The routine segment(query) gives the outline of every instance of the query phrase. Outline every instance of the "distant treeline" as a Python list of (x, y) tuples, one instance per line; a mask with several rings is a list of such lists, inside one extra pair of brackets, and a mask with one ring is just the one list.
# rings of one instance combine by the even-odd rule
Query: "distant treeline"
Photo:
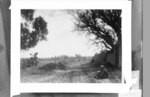
[(63, 59), (61, 60), (71, 59), (75, 59), (75, 58), (79, 60), (83, 60), (86, 59), (84, 60), (91, 59), (93, 57), (91, 56), (85, 56), (77, 55), (73, 56), (61, 55), (63, 56), (59, 56), (47, 58), (38, 58), (39, 61), (43, 61), (52, 60), (59, 60)]
[[(92, 56), (83, 56), (76, 54), (78, 55), (72, 56), (66, 56), (68, 55), (59, 56), (48, 58), (37, 58), (37, 60), (39, 63), (40, 64), (44, 65), (45, 63), (45, 65), (49, 63), (60, 63), (60, 62), (64, 65), (78, 65), (88, 63), (92, 60)], [(20, 64), (23, 65), (24, 68), (24, 66), (27, 67), (24, 65), (28, 63), (23, 61), (28, 60), (30, 59), (28, 58), (21, 58), (21, 63), (26, 63), (24, 64)], [(34, 64), (29, 64), (31, 66)]]
[(54, 63), (63, 62), (61, 63), (68, 65), (66, 64), (75, 63), (79, 63), (77, 64), (81, 63), (80, 64), (86, 63), (90, 61), (91, 61), (92, 57), (90, 56), (86, 57), (88, 56), (82, 56), (78, 55), (74, 56), (70, 56), (62, 55), (64, 56), (59, 56), (48, 58), (40, 58), (37, 60), (42, 61), (48, 61)]

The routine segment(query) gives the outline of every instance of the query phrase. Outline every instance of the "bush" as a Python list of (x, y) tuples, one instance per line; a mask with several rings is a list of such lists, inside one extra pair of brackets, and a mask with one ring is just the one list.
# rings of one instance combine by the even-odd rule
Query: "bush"
[(48, 63), (43, 66), (38, 68), (40, 69), (38, 70), (50, 71), (56, 69), (56, 64), (54, 63)]
[(59, 63), (48, 63), (43, 66), (39, 67), (39, 70), (50, 71), (57, 69), (64, 70), (66, 70), (66, 66), (61, 62), (57, 62)]
[(21, 69), (25, 69), (33, 66), (37, 66), (38, 62), (39, 63), (37, 55), (38, 55), (37, 51), (36, 53), (33, 54), (35, 55), (29, 54), (32, 56), (30, 58), (22, 59), (21, 62)]
[(57, 63), (57, 64), (56, 68), (62, 70), (66, 70), (66, 66), (61, 62)]

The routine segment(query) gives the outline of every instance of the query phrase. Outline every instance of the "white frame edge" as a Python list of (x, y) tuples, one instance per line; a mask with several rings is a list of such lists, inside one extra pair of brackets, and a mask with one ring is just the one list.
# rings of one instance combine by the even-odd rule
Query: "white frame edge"
[[(118, 0), (111, 2), (112, 1), (106, 2), (99, 0), (95, 0), (94, 2), (91, 0), (87, 0), (86, 2), (83, 0), (77, 1), (79, 0), (60, 0), (42, 1), (36, 0), (36, 3), (34, 0), (32, 1), (26, 1), (22, 0), (18, 1), (19, 0), (14, 0), (10, 8), (11, 10), (11, 95), (17, 94), (21, 92), (52, 92), (50, 93), (57, 92), (61, 92), (61, 93), (65, 92), (70, 93), (68, 92), (75, 93), (82, 93), (80, 92), (89, 93), (117, 93), (127, 92), (128, 91), (130, 87), (132, 82), (131, 81), (131, 1), (124, 1), (126, 0), (120, 1), (116, 1)], [(122, 9), (122, 60), (122, 83), (118, 84), (108, 84), (110, 83), (105, 84), (105, 83), (100, 84), (94, 83), (96, 84), (86, 83), (79, 83), (81, 84), (73, 83), (66, 83), (68, 84), (63, 83), (59, 84), (60, 83), (20, 83), (20, 19), (21, 21), (20, 9)], [(124, 83), (124, 78), (126, 81), (126, 83)], [(88, 6), (92, 4), (94, 6)], [(105, 6), (106, 3), (109, 6)], [(59, 6), (54, 6), (57, 4)], [(98, 5), (101, 4), (101, 6)], [(65, 6), (62, 5), (64, 4)]]

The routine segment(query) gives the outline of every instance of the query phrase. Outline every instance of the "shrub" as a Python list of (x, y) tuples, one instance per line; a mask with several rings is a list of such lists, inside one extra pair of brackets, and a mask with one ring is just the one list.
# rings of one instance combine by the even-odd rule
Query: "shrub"
[(22, 59), (21, 62), (21, 69), (25, 69), (29, 67), (36, 66), (37, 66), (38, 62), (39, 63), (37, 55), (38, 55), (37, 51), (36, 53), (33, 54), (35, 55), (29, 54), (32, 56), (30, 58)]
[(56, 67), (57, 69), (66, 70), (66, 66), (61, 62), (58, 62)]
[(38, 68), (40, 69), (38, 70), (50, 71), (56, 69), (56, 64), (54, 63), (48, 63), (43, 66)]
[(66, 66), (61, 62), (57, 62), (59, 63), (48, 63), (43, 66), (39, 67), (39, 70), (47, 71), (51, 71), (56, 69), (65, 70), (66, 70)]

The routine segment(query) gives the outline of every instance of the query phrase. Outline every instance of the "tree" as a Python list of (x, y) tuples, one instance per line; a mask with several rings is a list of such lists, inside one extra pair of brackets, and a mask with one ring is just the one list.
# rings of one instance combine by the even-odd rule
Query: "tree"
[(119, 64), (119, 56), (121, 48), (121, 10), (77, 10), (72, 12), (76, 20), (76, 26), (77, 30), (84, 32), (88, 35), (94, 35), (95, 37), (96, 38), (92, 39), (93, 43), (97, 45), (99, 44), (103, 44), (105, 48), (108, 52), (108, 53), (112, 53), (115, 52), (116, 66), (120, 65)]
[(46, 37), (48, 33), (47, 24), (47, 22), (40, 16), (39, 16), (35, 18), (34, 17), (35, 10), (21, 10), (21, 15), (22, 19), (21, 26), (21, 50), (29, 50), (31, 48), (35, 47), (39, 41), (45, 40), (47, 39)]

